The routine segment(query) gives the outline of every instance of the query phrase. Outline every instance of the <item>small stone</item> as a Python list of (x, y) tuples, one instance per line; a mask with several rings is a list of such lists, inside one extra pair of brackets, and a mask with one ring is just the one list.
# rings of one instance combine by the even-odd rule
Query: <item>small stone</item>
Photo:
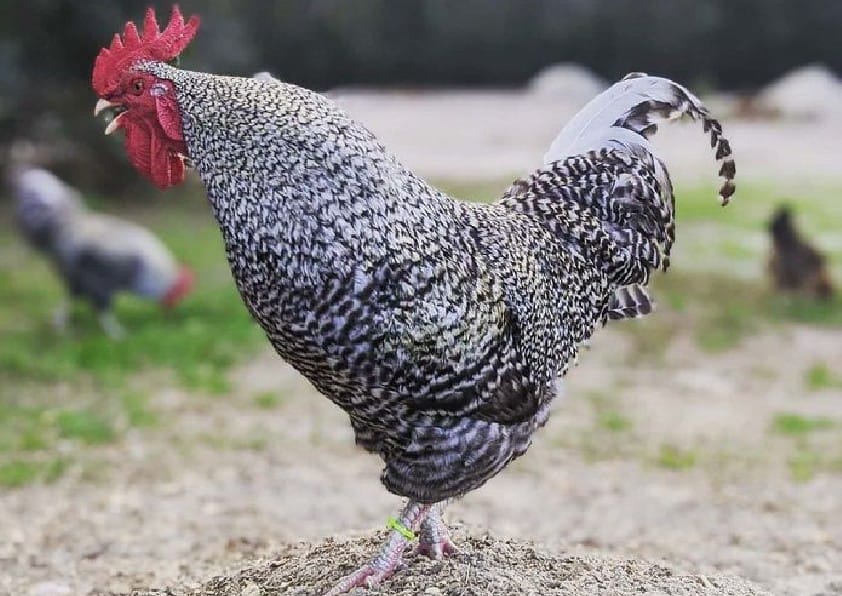
[(440, 595), (443, 593), (442, 592), (439, 588), (435, 587), (429, 587), (425, 589), (424, 594), (429, 595)]

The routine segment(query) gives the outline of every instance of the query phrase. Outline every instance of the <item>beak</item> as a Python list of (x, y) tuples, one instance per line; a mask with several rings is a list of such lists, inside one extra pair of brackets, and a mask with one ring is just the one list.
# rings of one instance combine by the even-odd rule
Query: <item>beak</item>
[(100, 98), (97, 102), (94, 109), (94, 115), (95, 117), (105, 110), (111, 108), (120, 108), (120, 111), (115, 110), (116, 114), (107, 125), (104, 132), (105, 135), (109, 135), (116, 131), (119, 127), (119, 120), (125, 110), (121, 104), (117, 102), (113, 102)]
[(98, 116), (103, 110), (121, 105), (119, 103), (113, 102), (100, 98), (97, 102), (94, 109), (93, 113), (94, 117)]

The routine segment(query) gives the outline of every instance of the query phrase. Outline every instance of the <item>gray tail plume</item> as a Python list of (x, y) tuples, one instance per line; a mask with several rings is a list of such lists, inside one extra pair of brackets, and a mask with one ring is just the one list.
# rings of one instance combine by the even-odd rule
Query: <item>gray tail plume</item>
[(702, 123), (705, 132), (709, 134), (711, 146), (715, 151), (715, 157), (720, 162), (719, 175), (724, 179), (719, 192), (722, 204), (726, 204), (734, 192), (735, 167), (729, 141), (723, 137), (721, 124), (713, 117), (699, 99), (683, 86), (668, 79), (639, 73), (631, 73), (587, 104), (561, 131), (551, 145), (543, 160), (548, 165), (574, 155), (605, 149), (617, 149), (645, 159), (650, 155), (655, 158), (659, 166), (659, 183), (667, 184), (666, 170), (649, 140), (657, 131), (658, 122), (687, 116)]

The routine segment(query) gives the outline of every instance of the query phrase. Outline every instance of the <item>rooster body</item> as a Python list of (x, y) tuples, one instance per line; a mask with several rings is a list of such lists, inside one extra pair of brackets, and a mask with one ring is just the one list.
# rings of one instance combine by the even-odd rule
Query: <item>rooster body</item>
[[(586, 129), (580, 156), (559, 155), (531, 177), (515, 183), (499, 204), (467, 204), (441, 193), (400, 164), (371, 134), (323, 96), (290, 84), (187, 72), (160, 63), (140, 67), (175, 84), (188, 154), (207, 189), (240, 294), (278, 352), (349, 415), (359, 444), (385, 458), (383, 481), (389, 490), (423, 503), (437, 502), (475, 489), (528, 447), (533, 432), (546, 421), (555, 381), (576, 358), (578, 345), (624, 306), (617, 291), (647, 282), (650, 270), (664, 265), (673, 234), (672, 190), (662, 164), (633, 126), (649, 127), (657, 109), (641, 114), (627, 126)], [(653, 87), (666, 96), (670, 112), (681, 109), (715, 126), (688, 92), (663, 78), (631, 78), (619, 85)], [(612, 122), (630, 111), (626, 104)]]
[[(480, 486), (528, 449), (533, 433), (546, 422), (557, 382), (576, 358), (578, 346), (610, 319), (639, 316), (652, 310), (644, 287), (652, 270), (666, 267), (675, 232), (672, 188), (665, 167), (646, 138), (655, 132), (655, 120), (685, 115), (701, 120), (722, 163), (723, 201), (733, 193), (734, 164), (719, 125), (687, 90), (669, 80), (633, 74), (593, 100), (559, 135), (538, 171), (514, 184), (496, 204), (469, 204), (444, 195), (407, 169), (362, 126), (321, 95), (280, 81), (217, 76), (181, 70), (165, 64), (166, 52), (156, 60), (137, 60), (131, 67), (143, 83), (131, 82), (129, 89), (152, 85), (167, 99), (157, 109), (177, 111), (182, 135), (170, 133), (171, 119), (161, 124), (174, 151), (183, 153), (200, 175), (225, 242), (229, 264), (243, 300), (278, 352), (348, 414), (359, 445), (384, 458), (383, 483), (391, 491), (410, 500), (380, 556), (341, 583), (330, 594), (382, 579), (394, 570), (409, 535), (421, 528), (421, 551), (436, 556), (452, 550), (440, 520), (442, 503)], [(131, 158), (145, 112), (142, 103), (120, 91), (121, 79), (104, 75), (107, 62), (121, 55), (112, 43), (93, 79), (103, 105), (130, 106), (119, 116)], [(180, 181), (181, 172), (168, 153), (137, 161), (139, 168), (163, 187)], [(173, 38), (181, 48), (197, 26), (174, 13)], [(156, 30), (147, 19), (143, 32)]]
[[(185, 138), (193, 164), (205, 183), (225, 244), (234, 278), (244, 301), (278, 352), (330, 398), (348, 412), (360, 445), (385, 457), (383, 481), (390, 490), (423, 502), (436, 502), (476, 488), (527, 447), (532, 431), (545, 420), (555, 379), (574, 355), (577, 343), (589, 335), (601, 317), (609, 282), (588, 260), (565, 249), (541, 222), (505, 205), (472, 205), (445, 196), (406, 169), (368, 132), (319, 95), (291, 85), (200, 75), (157, 66), (157, 74), (175, 81), (183, 111)], [(242, 151), (242, 138), (252, 147), (272, 147), (272, 151)]]
[(32, 246), (48, 258), (63, 281), (70, 296), (88, 301), (99, 314), (105, 331), (118, 337), (122, 332), (112, 313), (113, 300), (118, 293), (126, 292), (157, 301), (166, 306), (172, 306), (188, 292), (192, 283), (190, 273), (178, 264), (164, 245), (148, 230), (125, 220), (91, 211), (86, 208), (78, 192), (46, 170), (29, 167), (16, 167), (12, 173), (11, 183), (17, 202), (17, 220), (19, 229)]

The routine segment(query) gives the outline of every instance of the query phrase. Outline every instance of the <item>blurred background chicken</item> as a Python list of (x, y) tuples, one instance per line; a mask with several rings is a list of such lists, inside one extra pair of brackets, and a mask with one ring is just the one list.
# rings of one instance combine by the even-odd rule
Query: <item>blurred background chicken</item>
[(821, 299), (828, 300), (832, 298), (834, 290), (824, 255), (806, 241), (795, 228), (791, 209), (785, 205), (780, 205), (775, 212), (768, 227), (772, 242), (771, 255), (769, 262), (769, 270), (775, 287), (782, 291), (801, 294)]
[[(85, 205), (79, 192), (45, 169), (16, 163), (9, 172), (9, 183), (16, 200), (18, 228), (31, 245), (48, 258), (65, 285), (70, 299), (80, 298), (90, 303), (96, 311), (103, 330), (111, 337), (117, 339), (123, 335), (123, 330), (112, 310), (115, 295), (122, 291), (157, 301), (165, 308), (172, 307), (188, 294), (193, 284), (193, 276), (189, 269), (177, 263), (170, 251), (151, 233), (142, 227), (119, 218), (90, 211)], [(71, 300), (67, 300), (55, 310), (54, 321), (57, 327), (65, 328), (69, 317)]]

